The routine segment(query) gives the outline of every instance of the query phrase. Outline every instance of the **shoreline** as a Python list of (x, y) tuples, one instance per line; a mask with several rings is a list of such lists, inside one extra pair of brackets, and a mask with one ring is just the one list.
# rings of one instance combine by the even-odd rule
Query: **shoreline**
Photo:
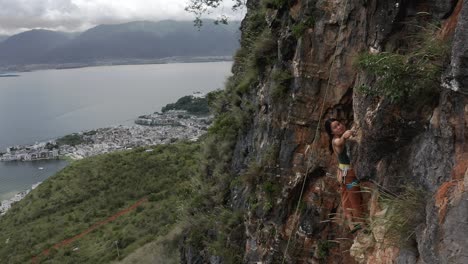
[(24, 191), (17, 192), (10, 198), (0, 201), (0, 217), (4, 215), (10, 208), (11, 210), (12, 205), (20, 201), (26, 197), (30, 192), (39, 186), (42, 182), (39, 182), (32, 184), (32, 186), (26, 190)]
[[(221, 62), (226, 62), (233, 61), (233, 56), (198, 56), (190, 57), (176, 56), (174, 57), (170, 57), (154, 59), (139, 59), (117, 60), (86, 62), (81, 63), (77, 62), (56, 64), (34, 64), (22, 65), (4, 66), (0, 66), (0, 73), (21, 73), (38, 71), (49, 70), (59, 70), (76, 69), (96, 67), (118, 66), (137, 65), (151, 65), (164, 64), (187, 63), (198, 63)], [(21, 75), (14, 74), (16, 78)]]

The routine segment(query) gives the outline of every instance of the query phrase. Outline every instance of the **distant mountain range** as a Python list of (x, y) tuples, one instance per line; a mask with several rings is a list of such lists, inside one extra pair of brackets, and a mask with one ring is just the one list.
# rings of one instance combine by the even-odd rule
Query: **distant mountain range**
[(200, 30), (193, 26), (193, 21), (181, 21), (165, 20), (157, 22), (143, 21), (112, 25), (99, 25), (80, 34), (74, 34), (45, 30), (32, 30), (8, 37), (0, 43), (0, 66), (7, 67), (36, 64), (48, 64), (55, 65), (75, 63), (91, 64), (95, 63), (132, 60), (147, 60), (171, 57), (231, 56), (239, 46), (239, 22), (233, 22), (228, 25), (215, 25), (210, 21), (206, 21)]
[(4, 41), (6, 39), (10, 37), (7, 35), (0, 35), (0, 42)]

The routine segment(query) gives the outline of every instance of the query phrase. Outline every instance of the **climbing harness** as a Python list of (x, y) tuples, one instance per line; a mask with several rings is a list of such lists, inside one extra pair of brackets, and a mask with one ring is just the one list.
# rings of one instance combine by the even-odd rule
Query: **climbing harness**
[(338, 167), (340, 169), (341, 173), (341, 183), (344, 184), (346, 183), (346, 180), (345, 180), (349, 170), (351, 170), (351, 168), (349, 164), (342, 164), (340, 163)]
[[(341, 20), (340, 26), (337, 39), (336, 38), (335, 48), (332, 61), (329, 72), (327, 85), (325, 91), (324, 99), (323, 99), (321, 108), (319, 118), (313, 140), (312, 145), (315, 143), (320, 136), (319, 131), (320, 125), (323, 115), (325, 105), (331, 80), (331, 75), (334, 64), (336, 59), (338, 47), (338, 41), (341, 35), (344, 22), (344, 18), (346, 14), (347, 10), (348, 2), (350, 0), (346, 0), (345, 3), (343, 16)], [(302, 186), (300, 194), (295, 211), (295, 216), (297, 215), (300, 206), (307, 178), (308, 175), (312, 167), (312, 163), (311, 159), (308, 159), (306, 173), (304, 177)], [(282, 263), (283, 264), (285, 263), (286, 258), (293, 233), (292, 231), (287, 242), (286, 248), (284, 252)], [(296, 228), (297, 222), (292, 230), (293, 232), (297, 227)]]
[(360, 182), (358, 179), (354, 179), (351, 183), (346, 184), (346, 188), (347, 190), (351, 190), (354, 187), (359, 186)]

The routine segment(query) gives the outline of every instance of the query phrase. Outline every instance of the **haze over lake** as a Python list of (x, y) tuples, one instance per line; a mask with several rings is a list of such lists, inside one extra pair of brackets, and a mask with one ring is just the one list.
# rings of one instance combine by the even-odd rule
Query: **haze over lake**
[[(178, 63), (172, 64), (113, 66), (60, 70), (50, 70), (21, 73), (19, 77), (8, 77), (0, 78), (0, 151), (4, 151), (7, 146), (32, 143), (58, 137), (75, 132), (120, 124), (133, 124), (133, 120), (140, 115), (160, 111), (161, 107), (185, 95), (189, 95), (196, 91), (207, 92), (222, 88), (226, 79), (230, 74), (232, 62), (213, 62), (209, 63)], [(0, 198), (13, 191), (21, 191), (29, 188), (32, 184), (45, 178), (64, 166), (63, 161), (57, 161), (48, 168), (44, 163), (38, 164), (19, 162), (7, 164), (0, 163)], [(36, 170), (40, 166), (50, 173), (41, 172), (39, 178)]]

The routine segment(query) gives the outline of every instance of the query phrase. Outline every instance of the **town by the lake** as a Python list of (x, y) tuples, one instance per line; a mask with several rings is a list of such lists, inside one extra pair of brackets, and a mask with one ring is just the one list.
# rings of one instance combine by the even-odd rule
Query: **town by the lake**
[[(196, 141), (200, 136), (206, 132), (212, 121), (212, 115), (193, 115), (184, 110), (170, 110), (163, 113), (154, 112), (156, 113), (140, 116), (134, 121), (136, 125), (126, 126), (121, 125), (80, 132), (45, 142), (40, 142), (29, 145), (18, 145), (8, 147), (5, 152), (0, 153), (0, 161), (5, 162), (10, 162), (14, 161), (27, 162), (38, 160), (55, 159), (63, 158), (73, 160), (77, 160), (97, 155), (118, 151), (122, 151), (140, 147), (147, 147), (162, 144), (169, 144), (179, 140), (185, 140)], [(33, 189), (37, 187), (41, 182), (38, 182), (29, 189), (18, 193), (12, 198), (2, 201), (0, 205), (0, 215), (4, 215), (6, 211), (10, 209), (12, 204), (21, 200)]]

